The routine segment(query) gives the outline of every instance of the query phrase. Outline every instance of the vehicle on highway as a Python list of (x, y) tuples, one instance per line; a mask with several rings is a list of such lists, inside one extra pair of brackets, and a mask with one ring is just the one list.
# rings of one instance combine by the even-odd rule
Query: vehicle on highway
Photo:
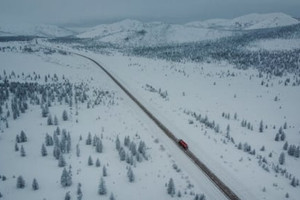
[(188, 148), (188, 146), (186, 142), (181, 139), (179, 139), (178, 142), (178, 144), (185, 150), (189, 149)]

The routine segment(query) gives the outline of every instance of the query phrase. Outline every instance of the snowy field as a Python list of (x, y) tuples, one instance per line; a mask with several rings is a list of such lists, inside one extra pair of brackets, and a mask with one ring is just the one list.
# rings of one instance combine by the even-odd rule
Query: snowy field
[[(20, 93), (9, 91), (8, 99), (1, 101), (1, 117), (6, 120), (1, 121), (0, 146), (0, 177), (0, 192), (3, 199), (11, 200), (24, 199), (63, 199), (69, 193), (73, 200), (83, 195), (83, 199), (173, 199), (167, 192), (170, 178), (174, 180), (175, 190), (171, 187), (172, 196), (181, 199), (193, 199), (196, 195), (210, 199), (224, 199), (224, 197), (215, 187), (181, 151), (175, 144), (170, 141), (125, 95), (119, 88), (92, 63), (77, 56), (56, 54), (46, 55), (42, 53), (30, 54), (11, 52), (0, 52), (1, 66), (1, 84), (6, 78), (9, 82), (11, 88), (13, 82), (23, 83), (36, 83), (44, 89), (33, 92), (26, 90), (26, 99), (17, 98)], [(106, 187), (106, 195), (99, 196), (100, 180), (102, 176)], [(16, 108), (22, 110), (25, 101), (28, 108), (22, 111), (14, 118), (15, 109), (14, 101), (21, 102)], [(39, 185), (39, 190), (34, 190), (32, 186), (34, 177)], [(64, 165), (68, 172), (66, 180), (62, 180)], [(131, 183), (128, 175), (129, 167), (132, 171), (134, 179)], [(25, 133), (28, 142), (22, 142), (21, 130)], [(122, 152), (116, 149), (116, 142), (118, 136)], [(85, 145), (91, 132), (92, 145)], [(128, 135), (131, 141), (124, 146), (124, 139)], [(21, 175), (25, 182), (25, 188), (21, 182), (17, 181)], [(100, 140), (102, 145), (101, 153), (97, 146)], [(59, 156), (55, 158), (57, 148), (61, 149)], [(67, 112), (67, 119), (63, 120), (63, 111)], [(49, 135), (54, 141), (54, 145), (49, 142)], [(46, 152), (41, 150), (43, 144), (45, 145)], [(46, 106), (50, 112), (44, 112)], [(60, 130), (60, 134), (56, 131), (58, 126)], [(145, 145), (140, 147), (141, 140)], [(102, 172), (105, 165), (106, 173)], [(90, 156), (93, 162), (88, 162)], [(65, 128), (66, 136), (62, 133)], [(67, 89), (71, 85), (72, 91)], [(78, 193), (79, 182), (81, 186)], [(100, 162), (97, 166), (97, 158)], [(11, 113), (8, 117), (7, 112)]]
[[(292, 187), (291, 183), (294, 176), (297, 180), (300, 176), (299, 165), (299, 157), (291, 156), (282, 148), (286, 142), (293, 148), (293, 144), (299, 149), (299, 136), (300, 132), (299, 115), (300, 90), (298, 86), (292, 86), (297, 79), (291, 74), (281, 78), (263, 75), (261, 78), (256, 70), (238, 70), (225, 63), (211, 64), (179, 63), (132, 57), (90, 55), (104, 65), (126, 85), (129, 90), (134, 92), (145, 105), (176, 134), (177, 138), (182, 138), (188, 143), (191, 150), (243, 199), (254, 199), (253, 195), (258, 199), (284, 199), (287, 195), (291, 199), (296, 199), (300, 196), (299, 187)], [(279, 157), (282, 152), (286, 155), (284, 164), (279, 164)], [(259, 129), (262, 120), (262, 133)], [(276, 135), (281, 138), (276, 142)], [(288, 78), (291, 82), (285, 83)], [(283, 131), (279, 131), (281, 126)]]

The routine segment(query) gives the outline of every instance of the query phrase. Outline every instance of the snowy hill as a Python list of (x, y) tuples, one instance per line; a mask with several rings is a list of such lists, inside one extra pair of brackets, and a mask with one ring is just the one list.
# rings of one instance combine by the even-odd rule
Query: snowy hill
[(292, 25), (299, 23), (299, 21), (283, 13), (272, 13), (270, 14), (250, 14), (229, 20), (225, 19), (213, 19), (202, 21), (191, 22), (183, 25), (179, 24), (170, 24), (159, 22), (144, 23), (136, 20), (125, 20), (111, 24), (104, 24), (96, 26), (78, 35), (79, 38), (93, 38), (103, 42), (108, 42), (121, 45), (131, 45), (138, 46), (177, 43), (193, 42), (197, 41), (210, 40), (232, 35), (237, 30), (248, 30), (269, 28)]
[(87, 31), (83, 33), (78, 35), (79, 38), (94, 38), (102, 42), (108, 42), (127, 45), (152, 45), (169, 43), (201, 41), (202, 40), (214, 39), (225, 36), (231, 35), (231, 33), (217, 30), (211, 30), (203, 28), (185, 26), (185, 25), (168, 24), (159, 22), (144, 23), (134, 20), (126, 20), (111, 24), (105, 24), (94, 27)]
[(193, 22), (186, 24), (186, 25), (194, 27), (209, 28), (220, 28), (228, 30), (249, 30), (258, 29), (271, 28), (291, 25), (299, 23), (300, 22), (296, 19), (295, 19), (290, 16), (283, 13), (271, 13), (267, 14), (250, 14), (228, 20), (224, 19), (214, 19), (210, 20)]
[(0, 36), (9, 36), (28, 35), (34, 36), (49, 37), (62, 37), (72, 35), (75, 33), (71, 31), (70, 30), (53, 25), (42, 25), (22, 24), (18, 24), (20, 25), (12, 24), (0, 24)]

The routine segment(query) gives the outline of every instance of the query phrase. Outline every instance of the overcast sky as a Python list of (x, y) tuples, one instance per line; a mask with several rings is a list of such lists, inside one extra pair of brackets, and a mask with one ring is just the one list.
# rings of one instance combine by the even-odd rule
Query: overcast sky
[(83, 24), (90, 24), (100, 22), (116, 21), (125, 18), (137, 19), (145, 21), (162, 21), (180, 23), (191, 21), (208, 19), (213, 18), (231, 18), (251, 13), (259, 13), (282, 12), (296, 17), (300, 17), (300, 0), (0, 0), (0, 22), (9, 23), (41, 23), (64, 24), (68, 23)]

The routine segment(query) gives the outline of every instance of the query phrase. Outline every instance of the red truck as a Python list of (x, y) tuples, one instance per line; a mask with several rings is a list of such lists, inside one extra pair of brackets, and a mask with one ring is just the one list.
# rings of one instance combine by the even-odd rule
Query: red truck
[(184, 150), (187, 150), (188, 148), (188, 144), (187, 146), (186, 142), (181, 139), (180, 140), (179, 138), (178, 143)]

